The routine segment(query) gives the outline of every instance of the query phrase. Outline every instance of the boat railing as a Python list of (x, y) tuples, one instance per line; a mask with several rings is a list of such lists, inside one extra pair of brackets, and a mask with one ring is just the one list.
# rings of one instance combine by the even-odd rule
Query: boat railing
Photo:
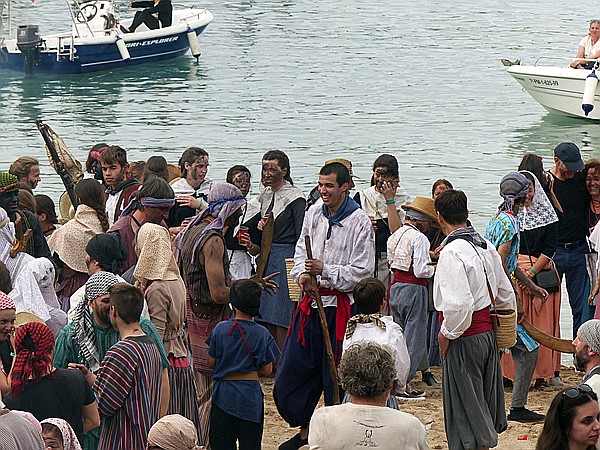
[[(535, 61), (534, 66), (543, 66), (550, 65), (557, 66), (556, 62), (566, 63), (567, 68), (571, 62), (576, 61), (580, 61), (584, 62), (599, 61), (597, 60), (583, 58), (563, 57), (545, 56), (541, 56)], [(554, 62), (554, 64), (550, 64), (550, 62)]]
[[(81, 10), (81, 3), (77, 0), (71, 0), (73, 1), (66, 0), (71, 18), (75, 29), (77, 33), (77, 37), (80, 37), (79, 30), (77, 24), (77, 17), (74, 13), (73, 8), (76, 7), (79, 13)], [(94, 33), (91, 28), (85, 14), (80, 14), (83, 19), (83, 23), (84, 22), (91, 36), (94, 36)]]
[[(63, 56), (68, 56), (70, 61), (73, 61), (75, 54), (74, 38), (73, 34), (68, 36), (59, 36), (58, 39), (56, 59), (59, 62)], [(65, 50), (65, 41), (68, 41), (69, 47), (68, 51)]]
[(0, 34), (6, 34), (10, 37), (11, 33), (11, 0), (0, 0)]

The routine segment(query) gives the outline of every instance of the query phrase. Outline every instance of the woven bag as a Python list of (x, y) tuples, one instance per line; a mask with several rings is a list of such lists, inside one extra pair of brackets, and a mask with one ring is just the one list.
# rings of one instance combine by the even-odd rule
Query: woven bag
[[(490, 311), (491, 315), (493, 329), (496, 336), (498, 350), (499, 349), (511, 348), (516, 344), (517, 338), (516, 326), (517, 324), (517, 312), (513, 309), (495, 309)], [(496, 302), (492, 300), (492, 304)]]

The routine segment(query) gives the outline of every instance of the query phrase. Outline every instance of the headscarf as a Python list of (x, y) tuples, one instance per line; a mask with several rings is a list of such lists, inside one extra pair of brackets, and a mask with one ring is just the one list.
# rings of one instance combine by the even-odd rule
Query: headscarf
[(19, 182), (18, 177), (14, 175), (7, 172), (0, 172), (0, 195), (7, 192), (11, 192), (18, 191), (20, 186)]
[[(179, 249), (186, 233), (190, 228), (208, 216), (210, 216), (214, 218), (199, 235), (196, 239), (192, 251), (192, 255), (196, 255), (196, 248), (209, 231), (215, 229), (219, 230), (223, 228), (227, 219), (246, 203), (246, 201), (241, 192), (237, 187), (231, 184), (222, 182), (214, 182), (211, 186), (208, 195), (208, 204), (190, 223), (187, 227), (178, 234), (174, 242), (175, 247)], [(191, 263), (194, 264), (194, 256)]]
[(103, 233), (102, 225), (94, 209), (86, 205), (81, 204), (77, 208), (74, 218), (55, 231), (48, 239), (48, 244), (51, 251), (57, 253), (61, 260), (71, 269), (83, 273), (87, 273), (87, 267), (85, 259), (86, 254), (85, 249), (87, 244), (91, 238), (98, 234)]
[(154, 446), (159, 447), (164, 450), (198, 450), (201, 448), (198, 444), (198, 439), (195, 425), (192, 421), (178, 414), (171, 414), (163, 417), (156, 422), (151, 428), (148, 435), (148, 446)]
[(69, 423), (63, 419), (57, 418), (48, 418), (41, 421), (42, 424), (47, 423), (56, 426), (59, 430), (62, 436), (64, 450), (83, 450), (76, 435), (73, 429)]
[(558, 221), (557, 215), (553, 207), (551, 202), (548, 198), (536, 176), (532, 173), (528, 171), (520, 171), (520, 173), (528, 173), (534, 178), (534, 187), (535, 191), (530, 206), (519, 209), (517, 216), (520, 230), (529, 230), (543, 227), (547, 225)]
[(5, 293), (1, 291), (0, 292), (0, 311), (5, 310), (12, 309), (16, 310), (16, 307), (14, 301)]
[(177, 280), (180, 276), (179, 270), (172, 251), (170, 237), (167, 229), (159, 225), (151, 223), (146, 223), (138, 230), (136, 245), (136, 249), (139, 253), (138, 260), (133, 273), (134, 277), (139, 281), (160, 280), (166, 281), (171, 280)]
[(44, 321), (48, 321), (51, 317), (50, 312), (50, 308), (60, 308), (59, 302), (54, 289), (54, 280), (55, 274), (54, 267), (48, 258), (32, 258), (22, 269), (13, 281), (13, 291), (9, 294), (14, 301), (18, 312), (24, 311), (33, 313)]
[(111, 233), (103, 233), (96, 235), (90, 239), (85, 249), (90, 258), (98, 262), (104, 269), (116, 274), (121, 274), (123, 262), (127, 259), (127, 252), (120, 238)]
[(593, 352), (600, 355), (600, 320), (595, 319), (591, 319), (582, 324), (578, 330), (577, 334), (589, 347)]
[(40, 423), (36, 417), (32, 414), (30, 412), (18, 410), (10, 410), (13, 412), (17, 414), (26, 419), (36, 427), (40, 434), (42, 433), (42, 428)]
[(84, 361), (84, 365), (93, 372), (97, 371), (101, 362), (96, 342), (96, 338), (91, 311), (88, 305), (88, 302), (108, 293), (108, 289), (113, 285), (118, 283), (119, 279), (113, 274), (109, 272), (97, 272), (88, 279), (85, 286), (85, 298), (76, 307), (73, 317), (73, 334), (76, 340), (79, 344), (79, 357)]
[(515, 203), (518, 200), (524, 199), (528, 193), (531, 183), (524, 175), (518, 172), (510, 172), (501, 179), (500, 186), (500, 194), (504, 201), (499, 206), (498, 211), (503, 212), (512, 211)]
[(48, 375), (48, 370), (51, 366), (51, 356), (54, 346), (54, 337), (51, 330), (47, 325), (36, 322), (31, 322), (25, 324), (18, 328), (14, 340), (14, 346), (16, 354), (12, 371), (12, 381), (11, 386), (16, 395), (23, 390), (30, 379), (37, 380), (47, 375), (52, 377), (52, 374)]
[(10, 254), (15, 242), (15, 228), (14, 223), (10, 221), (6, 212), (3, 208), (0, 208), (0, 259), (6, 266), (10, 274), (13, 281), (24, 265), (28, 262), (34, 259), (33, 256), (23, 252), (19, 252), (15, 257), (11, 257)]

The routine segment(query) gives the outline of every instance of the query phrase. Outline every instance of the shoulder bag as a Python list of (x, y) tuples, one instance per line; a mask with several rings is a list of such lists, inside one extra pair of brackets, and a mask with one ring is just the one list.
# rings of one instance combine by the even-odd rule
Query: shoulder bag
[[(560, 280), (556, 270), (553, 266), (552, 268), (539, 270), (533, 279), (534, 283), (539, 287), (545, 290), (550, 294), (558, 292), (560, 289)], [(523, 232), (522, 236), (525, 242), (528, 254), (529, 259), (532, 267), (534, 266), (530, 253), (527, 240)], [(552, 259), (549, 260), (552, 262)]]

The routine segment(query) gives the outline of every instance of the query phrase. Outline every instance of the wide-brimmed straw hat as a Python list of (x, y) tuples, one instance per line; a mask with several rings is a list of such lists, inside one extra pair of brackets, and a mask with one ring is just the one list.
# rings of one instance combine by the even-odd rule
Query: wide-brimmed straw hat
[(45, 321), (36, 315), (30, 312), (25, 311), (21, 311), (16, 314), (15, 322), (15, 326), (18, 327), (31, 322), (45, 323)]
[(402, 209), (407, 210), (414, 210), (425, 215), (430, 218), (432, 222), (437, 223), (437, 214), (434, 205), (434, 199), (427, 197), (417, 196), (410, 204), (406, 205), (401, 205)]
[[(349, 171), (350, 175), (353, 178), (360, 179), (362, 178), (358, 176), (353, 173), (352, 163), (350, 160), (343, 158), (334, 158), (326, 161), (323, 165), (324, 166), (328, 164), (335, 163), (340, 163), (344, 165)], [(319, 175), (319, 172), (315, 172), (314, 175)]]
[(70, 197), (66, 191), (59, 197), (59, 210), (62, 220), (59, 221), (63, 224), (69, 220), (74, 218), (75, 214), (75, 210), (74, 209)]

